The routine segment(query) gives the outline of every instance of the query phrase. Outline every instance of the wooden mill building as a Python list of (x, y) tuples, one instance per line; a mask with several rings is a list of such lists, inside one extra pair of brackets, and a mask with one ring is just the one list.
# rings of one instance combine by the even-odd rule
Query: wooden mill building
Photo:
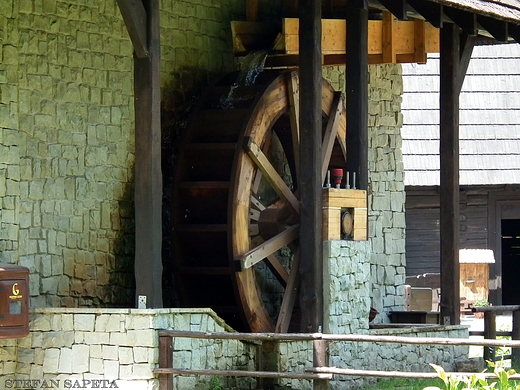
[[(515, 282), (518, 217), (520, 170), (520, 158), (518, 150), (520, 135), (518, 124), (519, 120), (520, 76), (517, 71), (520, 61), (520, 49), (517, 44), (506, 45), (482, 46), (475, 48), (461, 92), (460, 153), (460, 249), (493, 250), (495, 262), (490, 264), (489, 280), (489, 297), (493, 304), (511, 304), (519, 300)], [(439, 210), (438, 109), (438, 94), (436, 90), (438, 67), (438, 58), (430, 58), (426, 65), (404, 65), (403, 74), (405, 92), (403, 102), (403, 158), (406, 172), (405, 181), (407, 192), (406, 214), (407, 218), (407, 275), (411, 276), (426, 273), (436, 273), (440, 271)]]

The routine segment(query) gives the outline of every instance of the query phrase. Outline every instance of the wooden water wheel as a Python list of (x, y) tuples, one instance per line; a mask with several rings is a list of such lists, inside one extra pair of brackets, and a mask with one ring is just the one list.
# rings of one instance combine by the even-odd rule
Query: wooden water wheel
[[(299, 132), (297, 111), (299, 89), (297, 72), (261, 72), (254, 85), (231, 88), (236, 79), (236, 74), (225, 77), (208, 91), (188, 124), (186, 135), (180, 148), (174, 186), (173, 215), (174, 274), (182, 305), (186, 307), (211, 307), (236, 330), (257, 332), (288, 331), (298, 286), (298, 264), (299, 211), (298, 188)], [(346, 122), (340, 93), (335, 91), (323, 80), (322, 96), (323, 130), (323, 159), (322, 174), (332, 167), (345, 167), (345, 143)]]

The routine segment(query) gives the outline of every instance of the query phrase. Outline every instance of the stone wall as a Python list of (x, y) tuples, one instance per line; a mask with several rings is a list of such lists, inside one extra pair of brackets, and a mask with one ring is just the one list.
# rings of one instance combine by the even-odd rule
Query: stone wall
[[(401, 65), (369, 65), (369, 149), (368, 153), (369, 171), (368, 211), (369, 215), (369, 226), (368, 230), (370, 245), (370, 270), (364, 274), (370, 276), (370, 293), (371, 305), (382, 314), (376, 318), (376, 322), (388, 322), (387, 311), (404, 309), (405, 261), (405, 207), (404, 174), (401, 149), (402, 141), (400, 131), (402, 124), (402, 115), (400, 111), (402, 88)], [(335, 89), (345, 91), (345, 76), (343, 67), (328, 67), (323, 70), (324, 77), (329, 80)]]
[[(77, 381), (91, 381), (82, 388), (94, 388), (94, 381), (115, 381), (119, 389), (156, 390), (159, 380), (153, 371), (158, 365), (159, 352), (158, 345), (158, 329), (219, 332), (230, 330), (210, 309), (64, 309), (36, 309), (31, 315), (31, 332), (28, 337), (16, 340), (0, 340), (0, 388), (15, 388), (13, 380), (52, 381), (58, 381), (60, 389), (67, 388), (66, 381), (73, 384)], [(173, 361), (176, 368), (254, 370), (256, 346), (232, 340), (207, 340), (176, 338), (173, 343)], [(176, 389), (209, 389), (212, 377), (175, 376), (173, 380)], [(228, 389), (254, 389), (257, 381), (251, 378), (222, 378), (218, 381)]]
[[(119, 307), (134, 306), (133, 256), (134, 251), (133, 199), (134, 129), (133, 68), (133, 49), (116, 2), (101, 0), (62, 0), (26, 1), (4, 0), (0, 12), (0, 260), (30, 268), (31, 307), (115, 306)], [(186, 113), (199, 92), (217, 76), (232, 70), (234, 66), (229, 21), (242, 18), (245, 8), (243, 2), (234, 0), (216, 1), (168, 1), (161, 1), (162, 74), (163, 101), (166, 147), (165, 156), (172, 156), (168, 140), (179, 132)]]

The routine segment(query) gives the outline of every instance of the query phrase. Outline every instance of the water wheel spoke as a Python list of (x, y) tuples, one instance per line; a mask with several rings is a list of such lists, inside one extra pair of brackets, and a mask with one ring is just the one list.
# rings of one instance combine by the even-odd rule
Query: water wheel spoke
[(300, 258), (299, 249), (294, 252), (294, 256), (291, 268), (292, 268), (282, 301), (279, 314), (275, 328), (275, 332), (283, 333), (287, 333), (291, 318), (294, 306), (298, 293), (300, 278), (298, 270), (299, 268)]
[(343, 111), (343, 104), (341, 94), (340, 92), (335, 92), (331, 109), (331, 113), (329, 116), (323, 140), (322, 151), (322, 182), (324, 182), (327, 170), (328, 169), (335, 141), (338, 135), (338, 130), (341, 118)]
[(294, 225), (286, 229), (263, 243), (240, 256), (234, 257), (240, 270), (244, 270), (251, 267), (290, 243), (299, 237), (299, 223), (298, 225)]
[(285, 288), (288, 282), (289, 278), (289, 274), (274, 254), (272, 254), (266, 257), (266, 264), (280, 284)]
[[(252, 191), (255, 195), (257, 193), (260, 187), (261, 182), (263, 175), (262, 177), (262, 172), (261, 170), (257, 170), (255, 174), (254, 179), (252, 183)], [(263, 145), (261, 149), (264, 154), (267, 154), (269, 149), (270, 148), (273, 134), (270, 130), (267, 135)]]
[(262, 173), (263, 176), (272, 187), (277, 194), (286, 204), (290, 208), (292, 213), (299, 214), (299, 201), (278, 173), (261, 149), (253, 141), (250, 137), (246, 137), (244, 146), (248, 155), (256, 165)]
[(293, 151), (296, 174), (299, 178), (299, 170), (300, 152), (299, 148), (300, 142), (299, 110), (299, 89), (298, 76), (297, 72), (291, 72), (287, 75), (288, 79), (288, 87), (289, 109), (289, 113), (291, 128)]

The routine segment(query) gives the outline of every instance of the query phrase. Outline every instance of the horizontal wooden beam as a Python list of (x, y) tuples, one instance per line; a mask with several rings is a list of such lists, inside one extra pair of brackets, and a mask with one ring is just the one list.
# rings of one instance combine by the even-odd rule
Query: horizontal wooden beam
[[(367, 40), (369, 64), (379, 64), (392, 62), (396, 63), (412, 63), (425, 57), (425, 53), (439, 53), (439, 30), (423, 20), (407, 21), (392, 20), (388, 17), (386, 21), (378, 20), (368, 20), (368, 36)], [(299, 65), (299, 20), (294, 18), (285, 18), (283, 22), (281, 33), (274, 48), (266, 61), (266, 67), (273, 66), (280, 66), (295, 67)], [(339, 19), (322, 19), (322, 66), (345, 64), (347, 21)], [(251, 48), (260, 46), (260, 41), (265, 41), (265, 27), (269, 32), (270, 37), (274, 35), (273, 24), (241, 22), (232, 22), (234, 49), (236, 55), (245, 55)], [(426, 52), (418, 54), (418, 49)], [(269, 48), (273, 45), (265, 43)]]

